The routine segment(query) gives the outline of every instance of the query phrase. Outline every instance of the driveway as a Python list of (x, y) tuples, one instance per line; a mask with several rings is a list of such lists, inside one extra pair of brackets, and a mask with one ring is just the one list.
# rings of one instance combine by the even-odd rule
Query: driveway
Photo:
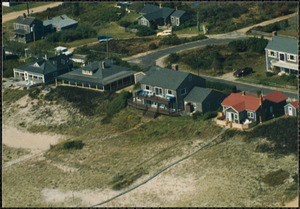
[[(22, 16), (24, 12), (26, 14), (27, 14), (27, 10), (23, 10), (21, 11), (13, 12), (3, 15), (2, 16), (2, 24), (8, 21), (15, 19), (19, 16)], [(47, 8), (57, 7), (58, 6), (62, 4), (64, 2), (57, 2), (49, 4), (43, 6), (37, 7), (30, 9), (29, 8), (30, 12), (33, 11), (33, 13), (43, 12), (43, 11), (47, 10)]]

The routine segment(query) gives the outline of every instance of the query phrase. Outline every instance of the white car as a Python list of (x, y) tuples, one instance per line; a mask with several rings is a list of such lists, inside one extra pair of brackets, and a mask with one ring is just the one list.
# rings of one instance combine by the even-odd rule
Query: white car
[(157, 33), (157, 37), (163, 36), (167, 36), (172, 35), (172, 30), (164, 30), (164, 31)]
[(62, 47), (60, 46), (55, 48), (57, 54), (61, 54), (60, 53), (67, 55), (65, 56), (71, 56), (72, 55), (71, 51), (70, 53), (66, 47)]

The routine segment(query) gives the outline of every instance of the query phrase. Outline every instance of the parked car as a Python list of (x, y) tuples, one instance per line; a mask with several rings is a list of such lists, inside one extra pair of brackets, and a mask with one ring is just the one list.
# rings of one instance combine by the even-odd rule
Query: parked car
[(98, 36), (98, 40), (99, 42), (103, 42), (113, 40), (113, 38), (109, 36), (103, 35), (105, 36)]
[(250, 67), (246, 67), (242, 69), (237, 69), (233, 74), (233, 76), (238, 77), (244, 76), (253, 72), (253, 69)]
[(172, 35), (172, 31), (170, 30), (164, 30), (164, 31), (157, 33), (157, 37), (163, 36), (167, 36)]
[(68, 56), (71, 56), (72, 55), (71, 51), (70, 53), (66, 47), (58, 46), (60, 47), (57, 47), (55, 48), (56, 52), (56, 54), (61, 54), (59, 53), (64, 54)]

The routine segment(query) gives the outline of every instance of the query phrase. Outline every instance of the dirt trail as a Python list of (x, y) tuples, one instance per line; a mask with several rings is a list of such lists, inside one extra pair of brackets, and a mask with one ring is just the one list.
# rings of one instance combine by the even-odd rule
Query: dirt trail
[[(2, 16), (2, 24), (11, 20), (15, 19), (19, 16), (22, 16), (24, 12), (26, 14), (27, 14), (27, 10), (23, 10), (21, 11), (13, 12), (6, 14)], [(47, 8), (50, 8), (55, 7), (62, 4), (64, 2), (56, 2), (54, 3), (53, 3), (46, 5), (38, 7), (37, 7), (30, 9), (30, 13), (32, 10), (34, 14), (35, 13), (41, 12), (47, 10)]]

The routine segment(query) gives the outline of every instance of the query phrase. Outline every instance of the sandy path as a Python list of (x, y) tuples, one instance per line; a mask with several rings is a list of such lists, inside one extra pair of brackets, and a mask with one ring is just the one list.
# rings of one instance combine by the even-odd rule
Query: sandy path
[(298, 209), (299, 205), (299, 199), (297, 196), (297, 198), (290, 202), (286, 205), (283, 207), (297, 207)]
[[(23, 10), (21, 11), (13, 12), (6, 14), (2, 16), (2, 23), (4, 23), (11, 20), (15, 19), (19, 16), (22, 16), (24, 12), (26, 14), (27, 14), (27, 10)], [(30, 13), (32, 10), (34, 14), (35, 13), (41, 12), (47, 10), (47, 8), (50, 8), (55, 7), (63, 3), (64, 2), (56, 2), (54, 3), (53, 3), (46, 5), (38, 7), (37, 7), (30, 9)]]

